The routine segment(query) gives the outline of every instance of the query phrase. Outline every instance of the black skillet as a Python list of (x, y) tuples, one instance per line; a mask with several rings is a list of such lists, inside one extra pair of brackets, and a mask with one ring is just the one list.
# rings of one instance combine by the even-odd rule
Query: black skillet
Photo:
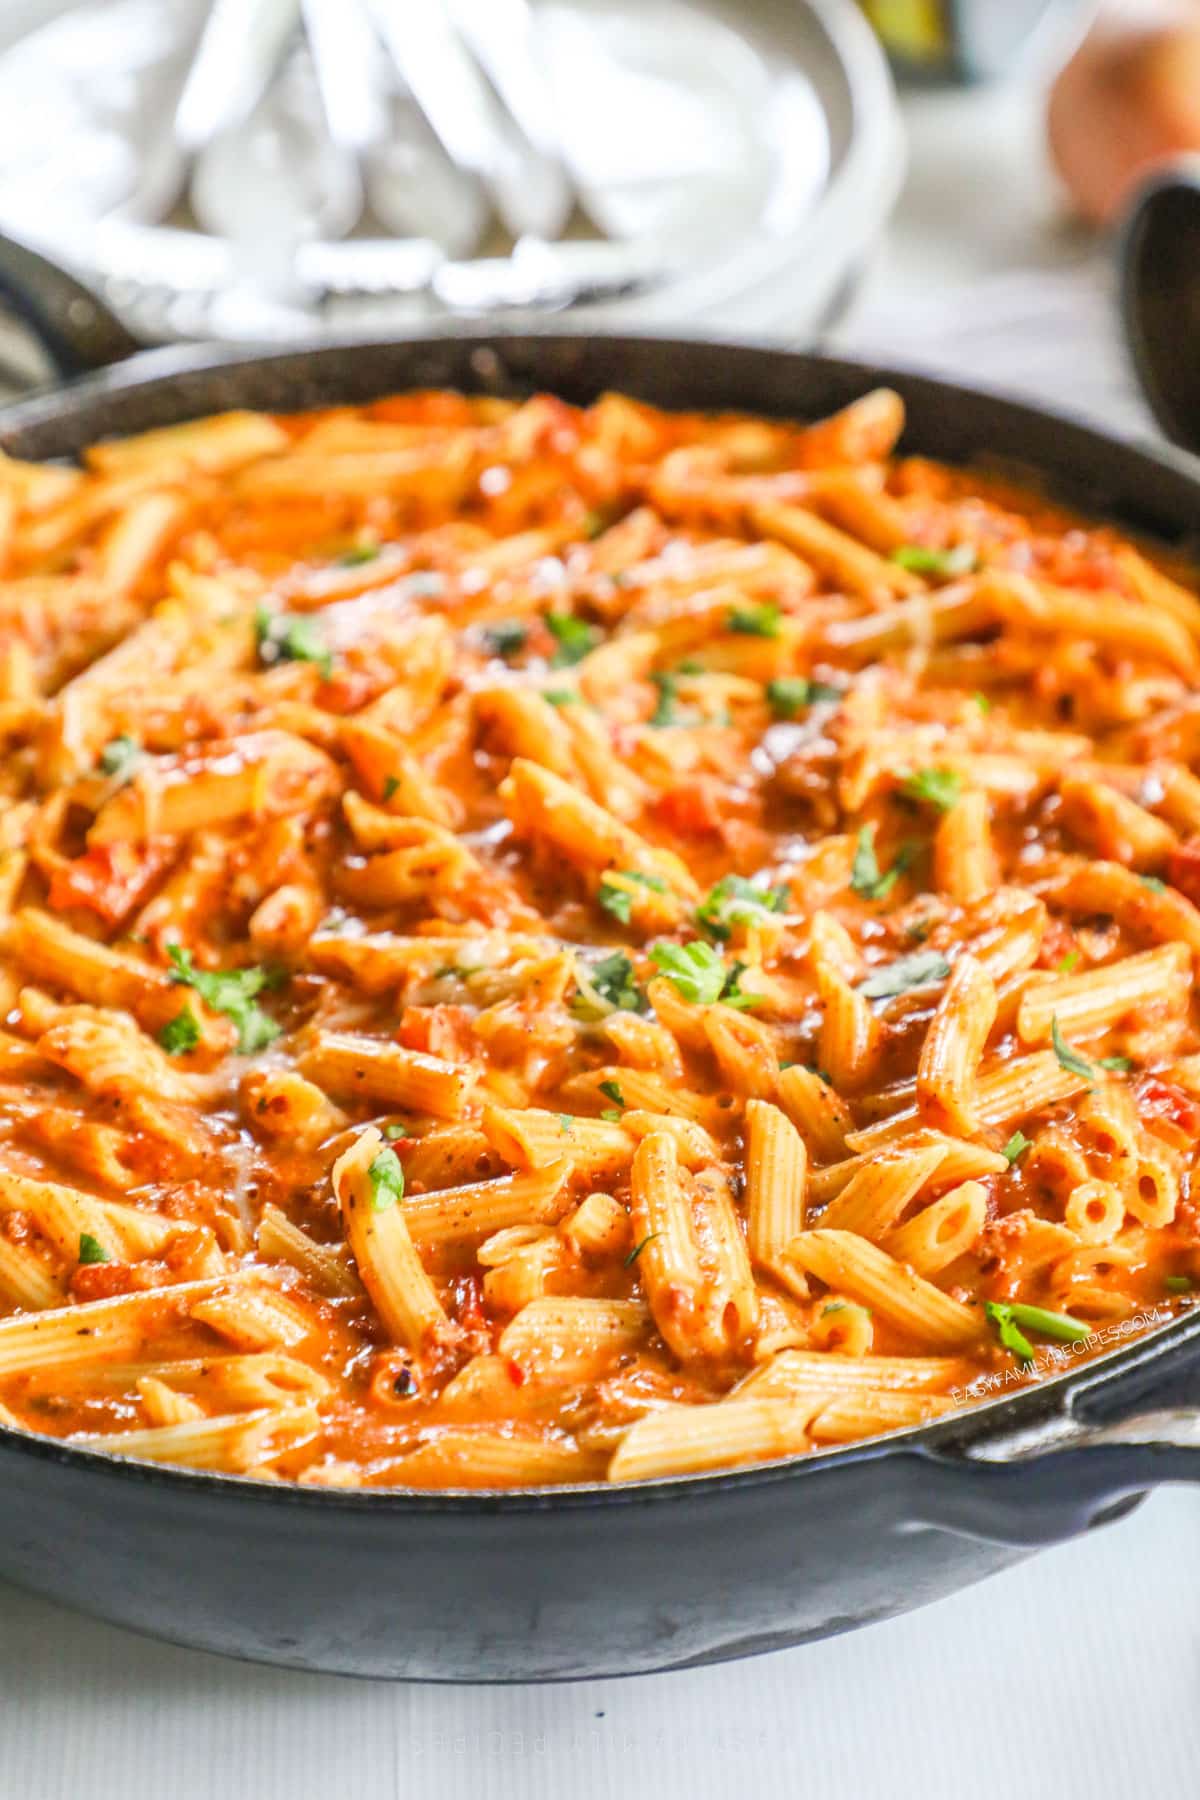
[[(1104, 1358), (939, 1423), (865, 1444), (728, 1474), (611, 1487), (496, 1493), (343, 1492), (292, 1488), (129, 1463), (0, 1428), (0, 1576), (121, 1624), (185, 1644), (296, 1667), (369, 1675), (448, 1680), (526, 1680), (597, 1676), (691, 1666), (820, 1638), (922, 1605), (1031, 1553), (1126, 1513), (1156, 1483), (1200, 1480), (1200, 1309), (1133, 1340), (1117, 1335)], [(821, 358), (722, 343), (455, 329), (406, 341), (257, 354), (152, 353), (0, 411), (0, 445), (19, 457), (70, 457), (92, 441), (234, 406), (285, 410), (359, 401), (415, 385), (514, 395), (544, 388), (581, 403), (615, 387), (667, 406), (803, 415), (827, 413), (882, 380), (902, 392), (909, 412), (906, 447), (958, 462), (989, 454), (1035, 467), (1068, 499), (1178, 543), (1200, 526), (1200, 482), (1182, 456), (1132, 446), (1008, 401), (917, 376)]]

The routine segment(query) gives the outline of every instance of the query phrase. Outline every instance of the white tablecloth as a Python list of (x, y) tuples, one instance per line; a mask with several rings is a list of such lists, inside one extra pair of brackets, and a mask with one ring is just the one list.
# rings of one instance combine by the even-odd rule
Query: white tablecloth
[[(812, 1792), (875, 1800), (1039, 1800), (1060, 1793), (1097, 1799), (1196, 1792), (1200, 1742), (1196, 1684), (1200, 1645), (1200, 1499), (1187, 1491), (1157, 1495), (1129, 1521), (1048, 1554), (920, 1614), (822, 1645), (688, 1674), (550, 1688), (425, 1688), (352, 1682), (253, 1668), (151, 1644), (0, 1587), (0, 1800), (378, 1800), (428, 1794), (447, 1800), (607, 1800), (611, 1796), (688, 1800)], [(1148, 429), (1118, 350), (1103, 261), (1059, 224), (1042, 178), (1030, 95), (931, 97), (910, 105), (914, 169), (893, 237), (835, 343), (930, 365), (1093, 413), (1132, 433)]]

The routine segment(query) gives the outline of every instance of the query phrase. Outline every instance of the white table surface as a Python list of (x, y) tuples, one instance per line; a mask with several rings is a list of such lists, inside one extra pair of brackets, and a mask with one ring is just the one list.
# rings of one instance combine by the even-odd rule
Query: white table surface
[[(441, 1800), (593, 1800), (654, 1794), (660, 1800), (815, 1792), (892, 1800), (1036, 1800), (1062, 1793), (1097, 1799), (1195, 1792), (1200, 1761), (1200, 1498), (1179, 1490), (1154, 1496), (1131, 1520), (1044, 1555), (925, 1612), (829, 1643), (706, 1671), (560, 1687), (438, 1688), (356, 1682), (251, 1667), (153, 1644), (0, 1587), (0, 1800), (380, 1800), (427, 1793)], [(1121, 361), (1105, 288), (1105, 259), (1066, 228), (1046, 184), (1038, 142), (1036, 96), (1019, 90), (1008, 94), (924, 97), (907, 105), (913, 137), (911, 176), (892, 235), (835, 342), (1021, 387), (1047, 400), (1094, 411), (1129, 432), (1147, 429)]]

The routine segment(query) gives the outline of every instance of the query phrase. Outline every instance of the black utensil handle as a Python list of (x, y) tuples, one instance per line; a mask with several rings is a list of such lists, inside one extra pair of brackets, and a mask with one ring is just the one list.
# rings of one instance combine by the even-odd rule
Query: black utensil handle
[(54, 262), (11, 237), (0, 235), (0, 297), (35, 336), (58, 376), (65, 379), (121, 361), (136, 353), (142, 346), (100, 298)]

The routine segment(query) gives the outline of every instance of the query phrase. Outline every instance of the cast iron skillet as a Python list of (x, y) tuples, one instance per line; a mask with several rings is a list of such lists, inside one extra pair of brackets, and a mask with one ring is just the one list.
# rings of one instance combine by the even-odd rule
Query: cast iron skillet
[[(444, 1494), (293, 1489), (119, 1461), (19, 1432), (0, 1430), (0, 1575), (107, 1619), (188, 1645), (304, 1668), (426, 1680), (525, 1680), (596, 1676), (691, 1666), (820, 1638), (926, 1603), (1044, 1547), (1123, 1514), (1155, 1483), (1200, 1480), (1200, 1309), (1030, 1391), (1000, 1395), (971, 1412), (872, 1442), (730, 1474), (561, 1491)], [(1070, 499), (1176, 541), (1200, 521), (1200, 482), (1181, 456), (1135, 448), (1010, 402), (916, 376), (778, 351), (700, 342), (458, 330), (408, 341), (216, 359), (160, 352), (0, 413), (0, 444), (21, 457), (68, 457), (93, 440), (234, 406), (287, 409), (360, 401), (413, 385), (520, 394), (540, 387), (581, 402), (612, 386), (667, 406), (820, 415), (886, 380), (908, 404), (907, 447), (957, 461), (986, 453), (1039, 467)]]

